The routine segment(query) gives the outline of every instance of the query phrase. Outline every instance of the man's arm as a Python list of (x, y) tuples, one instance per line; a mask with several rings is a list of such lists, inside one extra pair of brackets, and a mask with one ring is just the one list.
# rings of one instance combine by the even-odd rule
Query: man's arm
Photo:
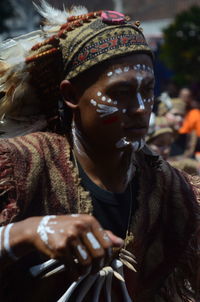
[[(72, 271), (75, 271), (79, 275), (85, 274), (90, 266), (93, 272), (98, 271), (104, 264), (106, 260), (110, 255), (111, 247), (121, 247), (123, 244), (123, 240), (109, 232), (105, 232), (95, 218), (89, 215), (73, 215), (53, 216), (33, 217), (1, 228), (0, 255), (1, 253), (0, 266), (2, 270), (10, 264), (35, 250), (36, 250), (50, 258), (57, 259), (71, 267)], [(75, 263), (74, 259), (77, 259)]]

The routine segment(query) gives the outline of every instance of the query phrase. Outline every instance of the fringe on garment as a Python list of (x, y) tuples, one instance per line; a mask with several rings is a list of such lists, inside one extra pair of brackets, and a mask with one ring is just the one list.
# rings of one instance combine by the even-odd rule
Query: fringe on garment
[(196, 198), (197, 202), (194, 206), (196, 209), (196, 221), (194, 221), (195, 227), (196, 230), (192, 236), (190, 241), (188, 247), (182, 256), (178, 265), (173, 272), (168, 278), (164, 285), (161, 289), (158, 295), (159, 299), (158, 300), (159, 302), (163, 301), (168, 302), (200, 302), (200, 178), (197, 176), (191, 176), (184, 173), (185, 177), (192, 186), (194, 194)]

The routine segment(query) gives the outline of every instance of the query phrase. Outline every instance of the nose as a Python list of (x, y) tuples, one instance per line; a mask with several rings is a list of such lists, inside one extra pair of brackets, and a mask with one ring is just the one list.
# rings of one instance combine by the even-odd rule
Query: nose
[(130, 103), (127, 109), (127, 115), (131, 116), (136, 114), (139, 115), (145, 115), (149, 111), (140, 93), (137, 93), (136, 98), (131, 102)]

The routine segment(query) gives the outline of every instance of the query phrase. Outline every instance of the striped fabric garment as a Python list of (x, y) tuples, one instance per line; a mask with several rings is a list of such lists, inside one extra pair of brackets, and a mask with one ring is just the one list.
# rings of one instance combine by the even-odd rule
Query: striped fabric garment
[[(136, 176), (138, 184), (138, 193), (133, 200), (137, 200), (138, 208), (132, 219), (131, 230), (132, 236), (127, 248), (137, 257), (136, 273), (126, 272), (127, 287), (135, 302), (188, 301), (195, 301), (199, 290), (200, 279), (200, 271), (197, 263), (200, 263), (198, 247), (199, 225), (200, 180), (183, 173), (173, 168), (159, 157), (153, 154), (146, 147), (137, 154), (135, 163), (137, 171)], [(80, 186), (77, 172), (70, 160), (70, 148), (66, 138), (50, 133), (35, 133), (22, 137), (0, 140), (0, 225), (24, 219), (30, 216), (53, 214), (82, 213), (92, 213), (92, 204), (88, 193)], [(24, 302), (16, 276), (23, 273), (15, 268), (11, 274), (0, 275), (4, 280), (4, 284), (9, 284), (9, 294), (19, 295), (19, 300), (12, 300)], [(48, 287), (48, 293), (52, 298), (56, 287)], [(0, 293), (2, 301), (13, 301), (7, 299)], [(76, 199), (79, 194), (80, 200)], [(42, 301), (37, 297), (38, 302)], [(37, 301), (33, 299), (27, 301)]]

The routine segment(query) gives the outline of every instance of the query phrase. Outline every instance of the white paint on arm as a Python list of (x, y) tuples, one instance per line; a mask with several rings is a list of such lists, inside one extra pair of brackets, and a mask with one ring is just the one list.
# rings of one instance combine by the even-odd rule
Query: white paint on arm
[(50, 248), (49, 243), (49, 238), (48, 240), (49, 234), (53, 234), (55, 233), (55, 229), (54, 231), (49, 225), (48, 227), (49, 220), (54, 219), (57, 217), (54, 215), (47, 215), (49, 216), (44, 216), (41, 220), (39, 224), (37, 230), (38, 235), (39, 233), (40, 238), (43, 242), (44, 244)]

